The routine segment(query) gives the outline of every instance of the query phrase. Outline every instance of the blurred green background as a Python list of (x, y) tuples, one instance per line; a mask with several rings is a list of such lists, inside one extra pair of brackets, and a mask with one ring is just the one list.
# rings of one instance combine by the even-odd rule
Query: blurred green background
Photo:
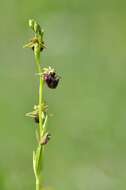
[(34, 1), (18, 0), (1, 0), (0, 5), (0, 109), (0, 190), (34, 190), (35, 186), (34, 177), (32, 169), (32, 152), (35, 147), (35, 126), (31, 119), (24, 117), (25, 113), (31, 111), (33, 107), (37, 102), (37, 78), (35, 75), (35, 69), (34, 58), (31, 50), (21, 48), (32, 37), (32, 33), (28, 26), (28, 18), (36, 18), (45, 30), (45, 40), (48, 47), (43, 53), (42, 60), (44, 66), (50, 66), (54, 67), (62, 78), (59, 86), (56, 91), (45, 88), (45, 94), (46, 100), (49, 106), (49, 112), (55, 115), (50, 118), (48, 126), (52, 135), (52, 139), (45, 150), (44, 171), (44, 185), (55, 190), (126, 190), (126, 83), (126, 2), (117, 0), (60, 0), (38, 0)]

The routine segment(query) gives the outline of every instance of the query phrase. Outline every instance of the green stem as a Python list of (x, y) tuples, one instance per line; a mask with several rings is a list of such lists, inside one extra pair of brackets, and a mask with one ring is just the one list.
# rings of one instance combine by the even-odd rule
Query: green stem
[[(41, 137), (42, 129), (42, 106), (41, 108), (42, 102), (43, 88), (43, 80), (41, 75), (40, 74), (39, 83), (39, 137)], [(40, 52), (39, 47), (36, 52), (35, 50), (35, 59), (38, 71), (39, 75), (41, 72), (40, 57)]]
[[(43, 80), (41, 75), (40, 74), (39, 83), (39, 139), (40, 139), (42, 134), (43, 134), (42, 118), (42, 111), (43, 95)], [(35, 51), (35, 59), (37, 67), (39, 73), (41, 73), (40, 57), (40, 52), (39, 48), (36, 48), (37, 51)], [(39, 149), (38, 156), (39, 158), (38, 159), (37, 168), (41, 168), (41, 166), (43, 158), (43, 150), (42, 145), (38, 145)], [(38, 174), (38, 178), (36, 178), (36, 190), (40, 190), (40, 174)]]
[(41, 76), (40, 75), (40, 79), (38, 80), (40, 80), (39, 93), (39, 123), (40, 137), (41, 137), (42, 132), (43, 128), (42, 123), (42, 103), (43, 99), (42, 94), (43, 96), (42, 92), (43, 94), (43, 80)]
[(40, 190), (40, 185), (39, 180), (36, 180), (36, 190)]

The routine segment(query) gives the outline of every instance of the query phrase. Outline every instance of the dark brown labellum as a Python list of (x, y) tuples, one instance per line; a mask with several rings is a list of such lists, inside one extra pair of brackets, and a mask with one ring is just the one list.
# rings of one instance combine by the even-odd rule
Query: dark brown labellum
[(54, 89), (58, 86), (59, 80), (60, 79), (57, 75), (56, 77), (56, 73), (54, 72), (49, 72), (51, 73), (47, 73), (44, 75), (44, 79), (46, 83), (49, 88)]

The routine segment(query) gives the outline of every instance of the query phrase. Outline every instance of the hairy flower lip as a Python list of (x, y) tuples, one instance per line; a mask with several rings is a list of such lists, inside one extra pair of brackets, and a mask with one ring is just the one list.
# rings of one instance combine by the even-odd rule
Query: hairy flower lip
[(44, 80), (49, 88), (54, 89), (57, 87), (60, 79), (60, 77), (55, 74), (57, 73), (53, 70), (49, 71), (47, 69), (47, 73), (46, 71), (43, 76)]

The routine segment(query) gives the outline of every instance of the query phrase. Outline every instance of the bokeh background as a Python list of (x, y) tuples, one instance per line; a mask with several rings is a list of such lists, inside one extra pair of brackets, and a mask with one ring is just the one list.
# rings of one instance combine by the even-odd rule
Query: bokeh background
[(59, 87), (55, 90), (44, 89), (44, 95), (49, 106), (49, 112), (53, 114), (48, 123), (49, 130), (52, 134), (52, 139), (45, 150), (44, 171), (44, 185), (55, 190), (126, 190), (126, 5), (125, 1), (113, 0), (45, 0), (28, 1), (24, 0), (0, 0), (0, 190), (34, 190), (35, 186), (34, 177), (32, 169), (32, 152), (35, 147), (35, 127), (33, 121), (25, 117), (25, 113), (31, 111), (33, 107), (37, 102), (37, 78), (35, 75), (35, 69), (34, 58), (31, 50), (21, 48), (32, 37), (32, 33), (28, 26), (28, 18), (35, 18), (43, 27), (45, 31), (45, 41), (48, 47), (43, 53), (42, 60), (44, 66), (50, 66), (54, 67), (62, 78)]

